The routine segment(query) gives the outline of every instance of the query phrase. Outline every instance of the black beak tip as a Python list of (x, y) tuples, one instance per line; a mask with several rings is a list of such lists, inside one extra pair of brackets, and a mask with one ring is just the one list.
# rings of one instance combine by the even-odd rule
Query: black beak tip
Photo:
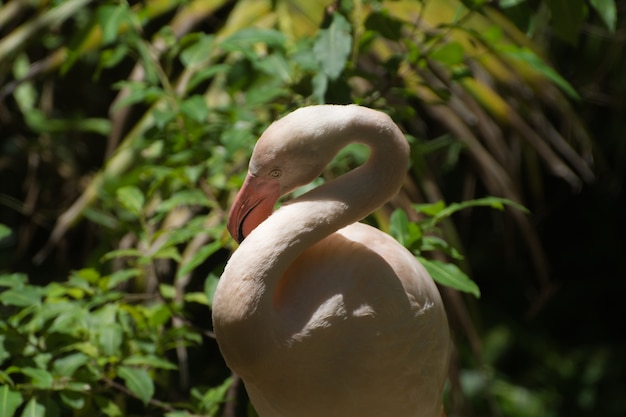
[(237, 235), (236, 239), (239, 244), (241, 244), (245, 238), (243, 230), (243, 221), (239, 226), (237, 231)]

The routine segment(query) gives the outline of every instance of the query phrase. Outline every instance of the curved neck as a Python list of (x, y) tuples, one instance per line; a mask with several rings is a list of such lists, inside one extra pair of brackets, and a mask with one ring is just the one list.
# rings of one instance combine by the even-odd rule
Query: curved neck
[[(365, 164), (336, 179), (318, 187), (284, 205), (261, 224), (246, 238), (232, 256), (221, 278), (219, 292), (227, 293), (229, 298), (239, 301), (219, 305), (229, 310), (220, 312), (221, 327), (226, 330), (229, 325), (238, 336), (234, 336), (241, 344), (241, 335), (245, 333), (256, 351), (262, 350), (263, 345), (271, 346), (275, 334), (272, 326), (274, 292), (278, 283), (290, 264), (305, 250), (338, 229), (360, 220), (381, 206), (397, 193), (403, 182), (407, 167), (409, 146), (399, 129), (386, 114), (364, 108), (358, 112), (346, 125), (333, 147), (340, 149), (351, 143), (363, 143), (371, 149), (370, 157)], [(216, 294), (214, 305), (220, 302)], [(220, 335), (222, 340), (227, 339), (228, 335)]]

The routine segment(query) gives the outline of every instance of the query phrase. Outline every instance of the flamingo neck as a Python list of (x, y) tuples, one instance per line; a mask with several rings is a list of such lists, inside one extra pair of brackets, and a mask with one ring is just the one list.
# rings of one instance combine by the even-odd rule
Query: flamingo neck
[[(219, 327), (232, 330), (232, 342), (237, 343), (241, 356), (237, 358), (230, 358), (229, 362), (249, 362), (263, 354), (264, 348), (270, 348), (277, 340), (275, 313), (273, 303), (275, 289), (286, 270), (301, 253), (330, 234), (343, 227), (360, 220), (381, 206), (398, 192), (405, 176), (408, 159), (408, 143), (396, 125), (385, 114), (364, 108), (365, 113), (356, 118), (342, 134), (339, 149), (351, 143), (363, 143), (371, 149), (370, 157), (365, 164), (334, 180), (324, 184), (285, 204), (254, 230), (242, 243), (230, 259), (220, 281), (220, 293), (230, 298), (232, 302), (220, 304), (221, 313), (217, 320), (222, 320)], [(220, 344), (229, 343), (230, 338), (223, 329)], [(217, 292), (214, 304), (220, 302)], [(249, 340), (240, 340), (243, 335)], [(241, 349), (242, 344), (250, 349)]]

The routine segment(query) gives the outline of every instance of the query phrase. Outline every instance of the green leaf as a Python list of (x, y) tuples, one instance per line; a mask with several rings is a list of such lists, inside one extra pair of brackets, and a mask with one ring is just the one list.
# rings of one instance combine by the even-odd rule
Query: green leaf
[(174, 286), (167, 284), (160, 284), (159, 287), (159, 291), (162, 297), (167, 300), (170, 300), (174, 298), (176, 294), (176, 290)]
[(201, 123), (205, 121), (209, 113), (209, 109), (204, 97), (200, 95), (194, 95), (189, 98), (183, 101), (180, 105), (180, 109), (182, 113), (191, 119), (197, 122)]
[(101, 257), (101, 262), (103, 262), (120, 257), (140, 257), (144, 255), (139, 249), (122, 249), (110, 251)]
[(53, 369), (56, 374), (60, 376), (68, 378), (73, 376), (77, 369), (84, 365), (89, 361), (89, 357), (83, 353), (79, 352), (75, 352), (68, 355), (55, 360), (53, 364)]
[(123, 339), (123, 329), (118, 323), (112, 323), (107, 325), (103, 326), (98, 329), (98, 342), (104, 355), (111, 356), (118, 356), (121, 354), (120, 349)]
[(409, 223), (408, 218), (405, 211), (399, 208), (391, 214), (390, 219), (390, 227), (389, 232), (391, 236), (395, 238), (398, 242), (404, 246), (408, 240), (408, 227)]
[(120, 88), (126, 88), (127, 94), (121, 99), (115, 103), (112, 110), (118, 110), (123, 107), (140, 102), (143, 102), (149, 104), (154, 102), (165, 95), (165, 92), (161, 88), (154, 86), (149, 86), (147, 83), (138, 81), (122, 81), (115, 84), (115, 87)]
[(312, 92), (312, 96), (317, 104), (325, 104), (325, 96), (328, 89), (329, 79), (327, 75), (323, 72), (317, 72), (313, 77), (311, 81), (313, 91)]
[(261, 60), (255, 60), (255, 67), (274, 78), (277, 78), (284, 83), (288, 83), (292, 82), (292, 77), (290, 64), (286, 58), (279, 54), (273, 54)]
[(123, 269), (115, 272), (107, 277), (106, 276), (106, 280), (105, 289), (109, 290), (114, 288), (118, 285), (138, 276), (142, 273), (142, 269), (132, 268), (128, 269)]
[(216, 288), (219, 282), (219, 278), (215, 274), (211, 273), (206, 279), (205, 281), (204, 288), (204, 292), (206, 295), (209, 303), (209, 307), (211, 307)]
[(112, 48), (103, 49), (99, 57), (99, 63), (98, 67), (96, 71), (96, 77), (99, 77), (100, 72), (104, 68), (113, 68), (123, 60), (127, 55), (129, 48), (127, 44), (118, 44), (111, 47)]
[(14, 391), (7, 385), (2, 385), (0, 388), (0, 416), (13, 416), (18, 407), (23, 403), (23, 399), (22, 395), (18, 392)]
[(498, 7), (503, 8), (503, 9), (513, 7), (518, 5), (528, 0), (500, 0), (498, 4)]
[(278, 98), (284, 96), (288, 96), (289, 94), (288, 90), (282, 86), (274, 83), (262, 83), (251, 88), (246, 91), (246, 104), (253, 106), (258, 106), (278, 101)]
[(218, 241), (215, 241), (201, 247), (192, 257), (188, 262), (181, 266), (176, 275), (178, 279), (179, 278), (189, 273), (190, 272), (202, 263), (210, 256), (222, 247), (222, 242)]
[(27, 286), (19, 289), (10, 289), (0, 293), (0, 303), (9, 306), (26, 307), (34, 305), (39, 305), (42, 297), (42, 289), (38, 287)]
[(5, 225), (0, 223), (0, 240), (1, 240), (11, 235), (12, 231), (9, 227)]
[(154, 384), (149, 374), (145, 369), (133, 368), (125, 366), (121, 366), (118, 370), (119, 377), (123, 379), (128, 389), (136, 395), (144, 404), (148, 403), (154, 394)]
[(590, 0), (590, 4), (596, 11), (603, 21), (607, 27), (611, 32), (615, 32), (616, 27), (617, 15), (617, 10), (615, 0)]
[(185, 302), (193, 302), (204, 305), (209, 305), (209, 301), (207, 296), (205, 293), (199, 292), (192, 292), (190, 293), (185, 293), (184, 298)]
[(460, 254), (454, 247), (450, 246), (448, 242), (441, 238), (436, 236), (426, 236), (423, 240), (422, 244), (420, 248), (421, 251), (430, 251), (439, 250), (451, 256), (452, 258), (460, 260), (464, 259), (463, 255)]
[(153, 256), (156, 259), (171, 259), (176, 261), (179, 262), (181, 261), (181, 257), (179, 252), (177, 248), (173, 246), (168, 246), (170, 247), (164, 247), (159, 249)]
[(282, 48), (286, 41), (286, 38), (284, 34), (277, 30), (271, 29), (249, 28), (245, 28), (224, 39), (220, 44), (221, 48), (226, 51), (234, 51), (251, 52), (251, 47), (257, 44), (261, 43), (278, 48)]
[(422, 213), (428, 216), (434, 216), (446, 208), (445, 203), (441, 200), (435, 203), (423, 204), (415, 204), (411, 206), (419, 213)]
[(189, 189), (175, 192), (172, 196), (160, 203), (156, 210), (158, 212), (170, 212), (176, 207), (188, 205), (189, 206), (194, 205), (207, 207), (211, 206), (211, 202), (201, 190), (197, 189)]
[(17, 287), (22, 288), (28, 281), (27, 275), (23, 273), (12, 273), (10, 274), (4, 274), (0, 275), (0, 287), (8, 287), (10, 288)]
[[(7, 340), (7, 336), (3, 334), (0, 334), (0, 365), (1, 365), (8, 359), (12, 356), (8, 349), (5, 345), (5, 341)], [(1, 384), (1, 380), (0, 378), (0, 382)]]
[(166, 360), (153, 355), (133, 355), (123, 360), (123, 364), (127, 366), (140, 366), (161, 369), (170, 370), (174, 370), (178, 369), (177, 366)]
[(453, 203), (449, 205), (444, 209), (435, 214), (433, 217), (434, 224), (442, 220), (461, 210), (470, 207), (476, 207), (478, 206), (489, 207), (500, 210), (503, 210), (505, 205), (511, 206), (525, 213), (530, 212), (526, 208), (510, 200), (497, 197), (486, 197), (484, 198), (471, 200), (458, 203)]
[(61, 400), (64, 404), (75, 410), (81, 410), (85, 405), (86, 397), (84, 393), (69, 390), (65, 390), (60, 393)]
[(182, 411), (172, 411), (174, 412), (169, 412), (165, 414), (165, 417), (191, 417), (191, 416), (188, 412)]
[(430, 58), (438, 61), (446, 65), (450, 66), (462, 63), (464, 58), (464, 50), (461, 44), (457, 42), (450, 42), (445, 44), (441, 47), (436, 49), (430, 54)]
[(100, 279), (100, 272), (93, 268), (83, 268), (72, 273), (72, 278), (78, 278), (83, 281), (89, 284), (97, 284)]
[(319, 31), (313, 49), (317, 60), (323, 71), (332, 81), (339, 77), (346, 65), (352, 48), (351, 25), (340, 13), (334, 13), (332, 21), (328, 29), (323, 29)]
[(97, 13), (98, 22), (102, 29), (102, 41), (105, 45), (113, 42), (117, 39), (118, 32), (122, 23), (130, 21), (129, 16), (130, 11), (127, 3), (122, 3), (118, 5), (104, 5), (98, 8)]
[(59, 313), (50, 326), (47, 331), (49, 334), (56, 333), (77, 337), (81, 336), (88, 328), (87, 319), (88, 315), (84, 308), (81, 307), (75, 303), (70, 304), (68, 303), (69, 308)]
[(454, 264), (441, 262), (436, 260), (431, 260), (421, 257), (418, 258), (427, 271), (435, 281), (442, 285), (448, 286), (457, 290), (472, 294), (479, 299), (480, 296), (480, 290), (474, 281), (473, 281), (462, 271)]
[(190, 91), (195, 89), (198, 85), (204, 81), (214, 77), (216, 74), (227, 72), (231, 67), (231, 65), (223, 63), (221, 64), (210, 65), (209, 67), (200, 69), (192, 75), (187, 88)]
[(23, 411), (21, 415), (23, 417), (44, 417), (46, 409), (43, 405), (38, 403), (34, 396), (27, 404)]
[(116, 196), (118, 201), (122, 206), (135, 215), (139, 215), (143, 209), (145, 199), (143, 194), (139, 188), (134, 186), (127, 186), (119, 188), (116, 192)]
[(221, 385), (208, 389), (203, 395), (198, 392), (193, 393), (194, 397), (199, 397), (199, 405), (204, 415), (207, 414), (212, 416), (217, 414), (221, 405), (224, 401), (229, 388), (232, 383), (232, 378), (227, 378)]
[(113, 401), (107, 398), (100, 396), (95, 396), (95, 402), (97, 406), (99, 411), (103, 413), (109, 417), (122, 417), (124, 415), (118, 405)]
[(202, 35), (199, 40), (184, 49), (183, 50), (180, 55), (180, 59), (185, 67), (199, 67), (206, 63), (215, 47), (214, 45), (215, 37), (212, 35)]
[(538, 56), (534, 52), (527, 48), (501, 48), (500, 50), (511, 58), (517, 59), (526, 63), (546, 77), (573, 99), (580, 100), (580, 97), (576, 91), (567, 80), (562, 77), (551, 67), (547, 64)]
[(31, 379), (31, 383), (34, 387), (42, 389), (51, 389), (53, 384), (53, 377), (51, 373), (43, 369), (28, 367), (26, 367), (21, 370), (23, 374), (28, 375)]

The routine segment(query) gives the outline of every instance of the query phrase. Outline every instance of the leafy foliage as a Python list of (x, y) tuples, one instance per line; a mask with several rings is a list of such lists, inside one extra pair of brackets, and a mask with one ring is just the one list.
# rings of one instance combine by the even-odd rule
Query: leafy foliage
[[(258, 135), (272, 120), (302, 104), (356, 102), (389, 112), (407, 134), (412, 148), (410, 175), (398, 198), (367, 220), (392, 234), (419, 257), (444, 290), (446, 301), (459, 317), (474, 317), (476, 325), (461, 320), (453, 330), (459, 334), (459, 372), (452, 372), (448, 415), (511, 415), (549, 415), (550, 410), (567, 407), (555, 393), (532, 390), (533, 377), (514, 379), (494, 370), (516, 350), (515, 335), (495, 325), (484, 333), (484, 352), (474, 345), (479, 320), (472, 297), (461, 299), (450, 287), (489, 300), (489, 291), (468, 278), (477, 261), (459, 233), (474, 219), (484, 219), (474, 207), (512, 208), (491, 216), (496, 224), (506, 217), (510, 234), (523, 236), (531, 275), (540, 277), (529, 284), (538, 301), (548, 299), (553, 288), (542, 243), (532, 217), (522, 207), (546, 198), (542, 183), (558, 179), (576, 191), (594, 179), (591, 137), (570, 102), (582, 105), (584, 94), (551, 65), (541, 48), (528, 39), (548, 29), (570, 46), (576, 44), (594, 15), (609, 33), (618, 30), (618, 9), (614, 0), (542, 1), (538, 11), (526, 0), (499, 1), (499, 10), (486, 1), (428, 1), (188, 0), (114, 1), (67, 0), (0, 3), (0, 122), (2, 126), (0, 165), (4, 179), (0, 186), (0, 415), (160, 415), (173, 416), (246, 414), (237, 379), (223, 365), (211, 335), (210, 310), (213, 291), (233, 243), (225, 231), (225, 212), (243, 178), (246, 162)], [(599, 351), (583, 348), (552, 364), (540, 356), (543, 348), (530, 346), (526, 352), (554, 374), (573, 379), (570, 363), (588, 370), (579, 409), (590, 410), (600, 402), (594, 375), (611, 375), (604, 362), (584, 361), (585, 354)], [(368, 158), (365, 150), (350, 147), (339, 155), (323, 177), (337, 176)]]
[[(73, 272), (66, 282), (53, 282), (44, 286), (29, 285), (23, 274), (7, 274), (0, 276), (0, 304), (6, 317), (1, 323), (0, 356), (3, 365), (0, 377), (4, 394), (3, 409), (9, 416), (23, 404), (22, 415), (62, 415), (64, 410), (77, 410), (92, 415), (121, 416), (128, 405), (117, 400), (120, 393), (137, 399), (145, 404), (168, 411), (173, 411), (175, 406), (153, 399), (157, 386), (162, 391), (167, 390), (168, 375), (178, 367), (165, 358), (175, 344), (194, 346), (201, 342), (200, 332), (186, 325), (171, 326), (172, 319), (180, 312), (183, 305), (172, 300), (162, 300), (157, 293), (150, 302), (141, 298), (133, 301), (131, 295), (115, 289), (121, 284), (137, 275), (124, 270), (102, 277), (94, 268)], [(184, 409), (199, 413), (216, 408), (225, 397), (222, 389), (213, 394), (212, 401), (186, 405)], [(206, 296), (193, 297), (194, 301), (206, 304)]]

